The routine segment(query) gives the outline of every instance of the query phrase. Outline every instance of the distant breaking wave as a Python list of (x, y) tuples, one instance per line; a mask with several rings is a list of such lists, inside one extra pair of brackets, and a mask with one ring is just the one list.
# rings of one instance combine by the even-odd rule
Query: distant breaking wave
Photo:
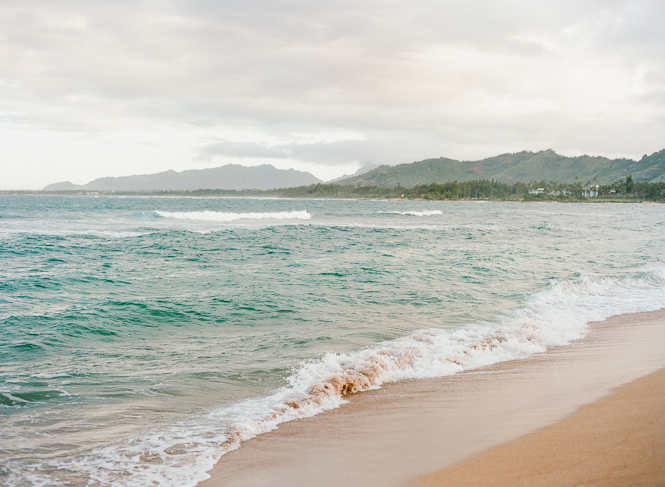
[(432, 216), (441, 215), (443, 214), (441, 210), (428, 210), (424, 211), (381, 211), (377, 213), (382, 214), (395, 214), (409, 216), (421, 216), (419, 217)]
[(308, 220), (313, 217), (305, 210), (300, 211), (280, 212), (252, 213), (238, 213), (230, 212), (208, 211), (178, 212), (155, 211), (156, 214), (165, 218), (220, 222), (230, 222), (240, 220), (261, 220), (265, 219), (274, 220)]
[[(583, 276), (553, 283), (549, 288), (531, 295), (524, 306), (513, 310), (489, 323), (478, 323), (452, 331), (441, 329), (422, 329), (403, 337), (349, 353), (327, 353), (318, 360), (305, 362), (287, 378), (287, 384), (266, 397), (252, 399), (211, 411), (198, 421), (173, 425), (169, 430), (151, 434), (123, 447), (109, 447), (98, 450), (103, 456), (110, 474), (105, 480), (112, 481), (129, 468), (134, 476), (125, 485), (138, 487), (167, 476), (176, 485), (191, 486), (209, 477), (206, 473), (222, 455), (240, 447), (242, 442), (276, 428), (280, 423), (313, 416), (347, 402), (346, 395), (379, 388), (387, 383), (408, 379), (441, 377), (510, 360), (525, 358), (554, 346), (564, 345), (585, 335), (589, 322), (600, 321), (615, 315), (656, 310), (665, 307), (665, 268), (657, 267), (630, 276), (593, 279)], [(82, 460), (67, 467), (99, 475), (91, 460)], [(160, 461), (133, 465), (133, 460), (146, 454)]]

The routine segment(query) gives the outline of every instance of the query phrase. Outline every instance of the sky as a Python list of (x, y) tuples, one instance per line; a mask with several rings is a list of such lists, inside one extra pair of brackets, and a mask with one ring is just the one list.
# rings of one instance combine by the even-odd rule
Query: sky
[(508, 152), (553, 149), (561, 154), (638, 158), (665, 148), (665, 2), (606, 0), (450, 0), (428, 1), (213, 0), (153, 1), (130, 0), (1, 0), (0, 5), (0, 189), (38, 189), (60, 180), (83, 184), (95, 178), (216, 167), (232, 163), (248, 166), (263, 164), (308, 171), (325, 181), (370, 165), (407, 163), (433, 157), (475, 160)]

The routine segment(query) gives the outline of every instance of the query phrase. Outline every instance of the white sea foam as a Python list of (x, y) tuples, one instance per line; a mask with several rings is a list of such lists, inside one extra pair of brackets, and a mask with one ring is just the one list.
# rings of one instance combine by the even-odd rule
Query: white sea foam
[(241, 220), (308, 220), (313, 217), (306, 210), (298, 211), (283, 212), (245, 213), (223, 212), (217, 211), (207, 211), (177, 212), (156, 211), (155, 213), (160, 216), (166, 218), (219, 222), (231, 222)]
[(154, 432), (120, 447), (110, 446), (96, 450), (94, 456), (81, 458), (74, 462), (51, 466), (87, 474), (94, 483), (109, 485), (121, 477), (123, 485), (134, 486), (153, 485), (193, 486), (208, 477), (206, 473), (223, 454), (238, 448), (241, 442), (274, 429), (279, 423), (311, 416), (344, 404), (347, 394), (378, 388), (383, 384), (405, 379), (439, 377), (504, 361), (522, 358), (545, 351), (548, 347), (563, 345), (584, 336), (588, 323), (621, 314), (656, 310), (665, 307), (665, 267), (652, 267), (632, 276), (599, 278), (580, 276), (574, 279), (552, 283), (548, 288), (530, 296), (524, 306), (503, 315), (490, 323), (477, 323), (454, 330), (422, 329), (404, 337), (361, 350), (342, 354), (327, 353), (318, 360), (304, 363), (287, 379), (288, 384), (266, 397), (249, 400), (212, 411), (195, 419)]
[(378, 214), (394, 214), (408, 216), (417, 216), (422, 217), (442, 215), (443, 214), (441, 210), (426, 210), (422, 211), (379, 211)]
[(23, 399), (18, 397), (14, 396), (7, 391), (0, 391), (1, 394), (8, 399), (15, 402), (29, 403), (29, 401)]

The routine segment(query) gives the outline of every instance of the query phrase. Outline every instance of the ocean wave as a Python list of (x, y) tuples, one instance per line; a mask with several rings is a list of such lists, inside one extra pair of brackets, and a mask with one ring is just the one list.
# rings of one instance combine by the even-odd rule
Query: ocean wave
[(665, 268), (653, 267), (628, 276), (597, 278), (580, 275), (571, 279), (552, 283), (549, 287), (530, 296), (524, 306), (499, 316), (492, 322), (471, 324), (454, 330), (422, 329), (403, 337), (349, 353), (327, 353), (317, 360), (304, 363), (287, 378), (287, 384), (266, 397), (256, 398), (212, 411), (197, 418), (154, 432), (121, 447), (111, 446), (96, 450), (94, 458), (83, 458), (58, 467), (81, 473), (85, 472), (101, 484), (111, 484), (120, 477), (126, 486), (141, 486), (155, 482), (165, 485), (193, 486), (209, 477), (206, 473), (223, 454), (239, 448), (242, 442), (274, 429), (281, 423), (318, 414), (346, 403), (350, 394), (378, 388), (385, 384), (401, 380), (440, 377), (478, 368), (504, 361), (525, 358), (554, 346), (564, 345), (584, 336), (589, 322), (600, 321), (615, 315), (655, 310), (665, 307)]
[(417, 216), (422, 217), (442, 215), (443, 214), (441, 210), (426, 210), (422, 211), (379, 211), (378, 214), (394, 214), (408, 216)]
[(207, 210), (206, 211), (176, 212), (155, 211), (156, 214), (164, 218), (220, 222), (230, 222), (240, 220), (261, 220), (265, 219), (274, 220), (308, 220), (313, 217), (306, 210), (285, 212), (243, 213), (212, 211)]

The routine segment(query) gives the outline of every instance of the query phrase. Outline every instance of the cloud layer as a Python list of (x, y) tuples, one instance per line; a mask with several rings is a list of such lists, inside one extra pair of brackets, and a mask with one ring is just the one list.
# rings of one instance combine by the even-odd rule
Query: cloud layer
[[(6, 0), (0, 4), (0, 168), (4, 187), (40, 187), (56, 178), (84, 182), (95, 177), (237, 163), (255, 164), (271, 161), (277, 166), (310, 170), (320, 177), (334, 177), (366, 163), (391, 164), (438, 156), (472, 159), (514, 150), (553, 148), (566, 154), (583, 153), (636, 157), (665, 147), (665, 34), (659, 21), (665, 17), (663, 1), (463, 1), (355, 2), (283, 1), (68, 1)], [(45, 180), (33, 182), (37, 173)]]

